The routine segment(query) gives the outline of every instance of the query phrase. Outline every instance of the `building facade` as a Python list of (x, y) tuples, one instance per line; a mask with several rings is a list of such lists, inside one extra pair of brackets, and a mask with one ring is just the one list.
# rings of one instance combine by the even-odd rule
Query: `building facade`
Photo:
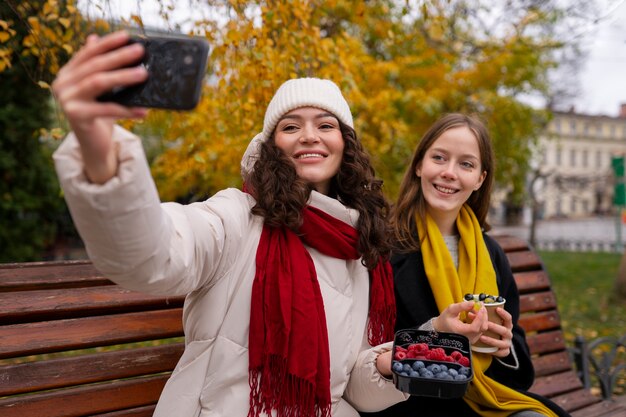
[(537, 155), (534, 162), (536, 172), (540, 177), (540, 181), (535, 181), (534, 193), (539, 204), (538, 218), (556, 218), (561, 217), (576, 218), (607, 214), (613, 210), (613, 197), (615, 180), (611, 164), (612, 157), (626, 155), (626, 103), (621, 105), (620, 114), (616, 117), (579, 114), (574, 111), (564, 112), (554, 112), (554, 116), (540, 140)]

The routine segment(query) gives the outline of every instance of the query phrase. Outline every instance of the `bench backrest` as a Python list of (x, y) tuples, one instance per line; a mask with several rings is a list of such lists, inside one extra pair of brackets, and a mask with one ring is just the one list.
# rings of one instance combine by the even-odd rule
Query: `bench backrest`
[(102, 414), (115, 412), (115, 416), (151, 416), (154, 406), (167, 379), (183, 350), (181, 317), (183, 298), (167, 299), (145, 295), (123, 289), (103, 278), (88, 261), (0, 264), (0, 415), (4, 417), (78, 416)]
[(510, 236), (493, 236), (504, 250), (514, 273), (515, 280), (520, 294), (520, 324), (525, 330), (535, 369), (536, 379), (530, 391), (546, 396), (566, 410), (578, 417), (588, 416), (617, 415), (612, 412), (624, 413), (623, 408), (617, 404), (602, 400), (583, 385), (577, 373), (566, 345), (554, 292), (552, 291), (550, 278), (538, 254), (522, 239)]
[[(73, 416), (97, 415), (111, 417), (150, 417), (161, 391), (183, 350), (182, 310), (183, 298), (163, 299), (123, 289), (102, 277), (88, 261), (66, 261), (0, 265), (0, 416), (7, 417)], [(614, 403), (602, 401), (583, 386), (575, 370), (565, 343), (556, 301), (548, 275), (538, 255), (524, 240), (508, 236), (494, 236), (505, 251), (512, 267), (521, 298), (521, 325), (526, 330), (537, 378), (531, 390), (550, 398), (577, 417), (609, 415), (620, 415)]]

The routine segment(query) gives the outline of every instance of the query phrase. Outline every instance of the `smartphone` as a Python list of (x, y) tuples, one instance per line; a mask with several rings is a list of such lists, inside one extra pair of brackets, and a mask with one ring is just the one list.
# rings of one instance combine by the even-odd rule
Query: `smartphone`
[(145, 82), (131, 86), (119, 87), (98, 97), (97, 101), (111, 101), (127, 106), (155, 108), (174, 110), (190, 110), (196, 107), (201, 95), (208, 57), (209, 48), (208, 43), (205, 39), (195, 38), (155, 37), (132, 37), (129, 43), (140, 43), (144, 45), (145, 53), (141, 61), (134, 64), (144, 66), (148, 72), (148, 77)]

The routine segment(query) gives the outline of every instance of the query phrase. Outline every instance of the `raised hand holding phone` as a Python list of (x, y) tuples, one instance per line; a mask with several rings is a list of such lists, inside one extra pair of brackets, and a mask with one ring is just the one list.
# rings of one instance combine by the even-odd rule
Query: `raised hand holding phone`
[(139, 43), (143, 45), (145, 52), (141, 60), (132, 64), (142, 66), (148, 71), (148, 77), (145, 82), (129, 86), (118, 86), (114, 89), (98, 97), (99, 101), (112, 101), (128, 106), (135, 106), (177, 110), (191, 110), (196, 106), (200, 98), (208, 55), (208, 43), (202, 38), (152, 37), (134, 37), (129, 40), (130, 44)]
[(80, 143), (87, 177), (94, 183), (104, 183), (114, 176), (117, 170), (117, 157), (112, 138), (113, 125), (118, 118), (144, 118), (147, 113), (145, 108), (129, 107), (111, 102), (98, 102), (95, 98), (118, 86), (127, 86), (144, 82), (149, 75), (145, 68), (131, 65), (141, 59), (144, 53), (143, 45), (128, 45), (129, 36), (124, 30), (101, 37), (90, 35), (86, 43), (59, 72), (52, 86), (53, 94), (66, 116), (70, 126)]

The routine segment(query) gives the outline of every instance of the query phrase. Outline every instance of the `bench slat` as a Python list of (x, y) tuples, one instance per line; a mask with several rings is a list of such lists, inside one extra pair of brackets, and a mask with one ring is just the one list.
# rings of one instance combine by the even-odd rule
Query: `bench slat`
[(525, 240), (514, 236), (506, 235), (493, 235), (492, 237), (497, 240), (498, 243), (505, 252), (511, 252), (528, 250), (528, 242)]
[(514, 274), (514, 278), (518, 287), (518, 291), (522, 294), (539, 290), (549, 290), (551, 283), (548, 275), (545, 271), (539, 270), (540, 271), (533, 270), (535, 271), (531, 271), (519, 272)]
[(0, 359), (6, 358), (108, 345), (183, 336), (182, 325), (182, 307), (173, 309), (91, 317), (87, 318), (62, 320), (24, 324), (10, 325), (0, 327)]
[(540, 292), (536, 292), (531, 294), (526, 294), (520, 295), (520, 312), (525, 313), (531, 311), (541, 311), (553, 309), (557, 309), (557, 304), (554, 293), (551, 291), (544, 291)]
[(536, 377), (554, 374), (572, 369), (573, 364), (572, 364), (569, 353), (566, 351), (561, 351), (556, 353), (552, 353), (534, 357), (533, 360), (533, 365), (535, 369)]
[(7, 365), (0, 367), (3, 382), (0, 386), (0, 396), (4, 396), (77, 385), (152, 374), (171, 371), (175, 366), (184, 349), (184, 342), (144, 348), (134, 348), (102, 353), (92, 354), (27, 363)]
[[(61, 319), (139, 310), (154, 309), (160, 307), (170, 308), (174, 306), (182, 306), (184, 301), (183, 297), (166, 298), (149, 295), (125, 289), (117, 286), (77, 288), (71, 291), (60, 289), (18, 292), (0, 293), (0, 324), (13, 324), (43, 320)], [(37, 308), (33, 309), (34, 304)]]
[(156, 407), (155, 405), (146, 406), (130, 409), (123, 410), (102, 414), (98, 414), (90, 416), (92, 417), (152, 417), (154, 413)]
[(562, 331), (550, 331), (552, 332), (529, 334), (527, 337), (527, 341), (531, 354), (538, 355), (560, 351), (566, 351), (567, 345), (566, 347), (564, 336)]
[(579, 389), (583, 388), (582, 383), (576, 374), (572, 369), (568, 371), (547, 376), (537, 377), (530, 390), (530, 391), (549, 397), (551, 397)]
[(529, 315), (525, 314), (521, 315), (518, 322), (525, 330), (528, 333), (540, 331), (545, 331), (560, 328), (560, 318), (558, 312), (555, 310), (543, 312), (530, 314)]
[[(586, 409), (602, 402), (602, 399), (594, 395), (588, 390), (584, 388), (580, 388), (573, 391), (568, 392), (564, 394), (553, 396), (551, 400), (570, 413), (575, 410)], [(589, 416), (597, 417), (596, 413)]]
[(509, 262), (513, 272), (519, 272), (533, 270), (542, 269), (542, 264), (540, 259), (537, 253), (527, 250), (528, 251), (510, 252), (506, 253)]
[(89, 286), (113, 285), (113, 283), (101, 275), (89, 261), (64, 261), (62, 262), (44, 262), (12, 264), (0, 264), (0, 292), (38, 290), (54, 288), (75, 288)]
[[(572, 417), (626, 417), (626, 410), (623, 406), (616, 402), (612, 401), (600, 401), (602, 402), (597, 402), (590, 406), (580, 409), (571, 412)], [(588, 393), (582, 394), (586, 396), (592, 395)]]
[(0, 414), (4, 417), (33, 417), (50, 416), (53, 411), (55, 417), (77, 417), (102, 413), (128, 408), (155, 404), (169, 376), (169, 374), (151, 377), (139, 378), (74, 388), (58, 391), (46, 392), (0, 399)]

